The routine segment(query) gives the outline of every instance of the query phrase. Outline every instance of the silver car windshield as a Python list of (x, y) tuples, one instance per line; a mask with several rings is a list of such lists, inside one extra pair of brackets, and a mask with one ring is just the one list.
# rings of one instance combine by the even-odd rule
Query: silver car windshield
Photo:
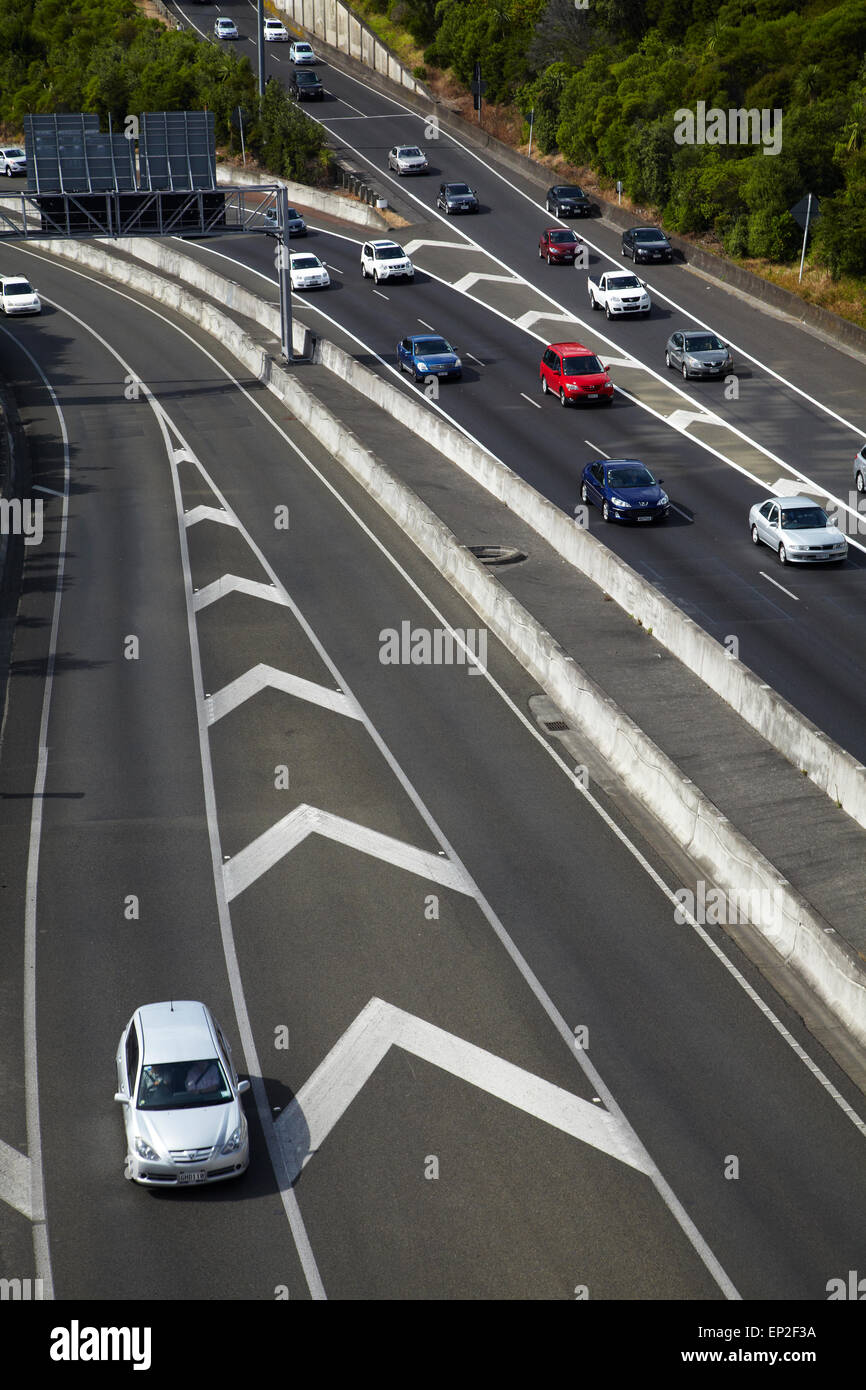
[(692, 353), (723, 350), (723, 343), (714, 335), (707, 334), (703, 335), (686, 335), (685, 344), (687, 351)]
[(138, 1091), (137, 1108), (143, 1110), (173, 1110), (221, 1104), (233, 1099), (222, 1065), (216, 1057), (199, 1060), (150, 1064), (143, 1067)]
[(781, 529), (822, 529), (830, 524), (827, 514), (819, 507), (804, 507), (782, 510), (781, 515)]

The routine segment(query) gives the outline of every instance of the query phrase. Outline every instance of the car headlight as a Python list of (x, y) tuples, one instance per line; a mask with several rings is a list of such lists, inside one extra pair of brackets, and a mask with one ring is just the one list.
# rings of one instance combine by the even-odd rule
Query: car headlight
[(629, 504), (623, 499), (613, 497), (611, 500), (611, 504), (615, 507), (622, 508), (626, 508)]
[(669, 499), (668, 495), (664, 492), (662, 492), (659, 499), (658, 505), (665, 506), (669, 504)]
[(245, 1123), (241, 1122), (235, 1129), (221, 1150), (221, 1155), (228, 1155), (238, 1151), (244, 1141), (245, 1135)]
[(460, 357), (455, 357), (454, 368), (462, 368), (462, 363)]
[(134, 1147), (139, 1156), (148, 1161), (158, 1161), (160, 1157), (158, 1153), (154, 1150), (140, 1136), (135, 1139)]
[(428, 364), (424, 361), (418, 360), (417, 365), (418, 369), (423, 372), (428, 372)]

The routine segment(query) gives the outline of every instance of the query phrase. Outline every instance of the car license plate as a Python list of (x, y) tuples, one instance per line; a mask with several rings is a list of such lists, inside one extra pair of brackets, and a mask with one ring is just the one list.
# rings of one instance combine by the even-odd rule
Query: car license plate
[(181, 1172), (178, 1176), (178, 1184), (187, 1184), (198, 1183), (206, 1181), (208, 1175), (206, 1170), (193, 1170)]
[(638, 522), (648, 522), (652, 520), (652, 517), (649, 515), (640, 515), (636, 518)]
[(586, 399), (594, 400), (598, 398), (598, 393), (587, 393)]

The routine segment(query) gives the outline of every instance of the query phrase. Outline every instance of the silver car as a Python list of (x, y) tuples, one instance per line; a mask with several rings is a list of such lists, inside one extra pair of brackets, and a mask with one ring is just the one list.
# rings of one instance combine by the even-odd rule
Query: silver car
[(805, 496), (775, 497), (753, 505), (749, 514), (749, 525), (752, 542), (756, 545), (764, 543), (777, 552), (780, 563), (819, 563), (845, 560), (847, 553), (847, 540), (821, 507)]
[(1, 146), (0, 151), (0, 174), (4, 174), (9, 177), (26, 174), (26, 157), (25, 152), (20, 146)]
[(858, 493), (862, 495), (866, 490), (866, 443), (854, 457), (853, 471), (855, 486)]
[(127, 1143), (126, 1178), (153, 1187), (197, 1185), (237, 1177), (246, 1170), (249, 1161), (248, 1130), (240, 1097), (249, 1089), (249, 1081), (239, 1081), (232, 1060), (230, 1047), (217, 1021), (202, 1002), (176, 1000), (142, 1006), (134, 1013), (121, 1037), (116, 1056), (117, 1089), (114, 1099), (122, 1105)]
[(396, 171), (399, 177), (404, 174), (427, 172), (428, 168), (428, 161), (424, 153), (419, 147), (412, 145), (398, 145), (391, 148), (388, 155), (388, 166)]
[(670, 336), (666, 345), (665, 363), (668, 368), (680, 368), (683, 378), (720, 376), (733, 368), (733, 358), (729, 347), (714, 334), (704, 330), (692, 331), (677, 331)]

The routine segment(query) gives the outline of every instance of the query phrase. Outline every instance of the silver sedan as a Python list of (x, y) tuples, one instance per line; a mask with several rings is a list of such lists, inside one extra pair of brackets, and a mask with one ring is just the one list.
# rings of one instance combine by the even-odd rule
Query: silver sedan
[(703, 330), (699, 331), (677, 331), (670, 336), (666, 345), (665, 363), (668, 368), (681, 370), (683, 378), (697, 377), (720, 376), (733, 368), (733, 358), (728, 346), (713, 333)]
[(753, 505), (749, 514), (750, 537), (756, 546), (763, 543), (777, 552), (780, 563), (819, 563), (845, 560), (847, 553), (847, 540), (822, 508), (805, 496), (775, 497)]

